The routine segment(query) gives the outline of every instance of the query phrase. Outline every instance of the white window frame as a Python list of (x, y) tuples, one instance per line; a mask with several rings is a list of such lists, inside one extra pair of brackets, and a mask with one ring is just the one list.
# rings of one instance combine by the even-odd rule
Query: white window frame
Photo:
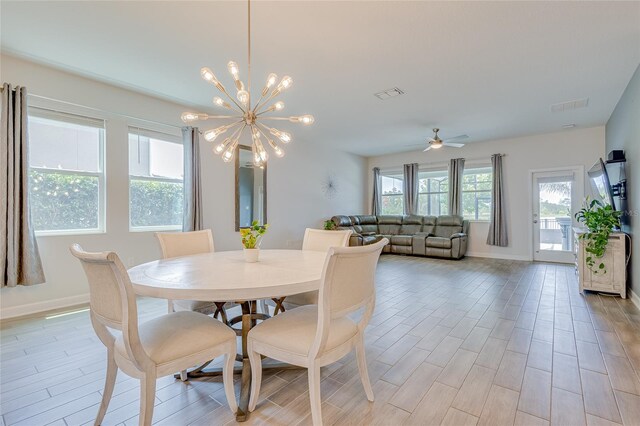
[[(420, 185), (418, 185), (418, 207), (420, 204), (420, 197), (426, 194), (429, 204), (431, 199), (430, 195), (436, 195), (441, 194), (448, 198), (448, 190), (444, 192), (431, 192), (429, 184), (427, 187), (427, 192), (420, 191)], [(432, 169), (430, 170), (420, 170), (418, 174), (418, 181), (425, 179), (429, 179), (429, 177), (424, 177), (425, 174), (429, 174), (435, 172), (441, 173), (443, 171), (448, 180), (448, 169)], [(431, 212), (427, 212), (427, 215), (432, 215)], [(417, 213), (422, 214), (420, 211)]]
[[(132, 226), (131, 215), (131, 180), (136, 180), (171, 183), (182, 183), (184, 192), (184, 179), (178, 179), (155, 177), (132, 175), (129, 169), (129, 159), (127, 155), (128, 183), (128, 222), (129, 232), (147, 232), (170, 231), (181, 231), (183, 228), (183, 224), (177, 225), (140, 226)], [(129, 152), (129, 134), (138, 134), (166, 142), (173, 143), (183, 146), (184, 151), (184, 143), (179, 135), (150, 129), (145, 127), (129, 126), (127, 134), (127, 152)], [(183, 165), (183, 177), (184, 175), (184, 163)], [(184, 219), (184, 211), (183, 213), (183, 221)]]
[[(99, 143), (99, 172), (76, 171), (72, 170), (54, 168), (34, 167), (29, 164), (29, 171), (34, 170), (44, 173), (87, 176), (98, 177), (98, 227), (91, 229), (38, 230), (34, 230), (35, 236), (50, 236), (81, 235), (102, 234), (106, 233), (106, 181), (105, 152), (106, 130), (106, 119), (66, 112), (37, 106), (30, 106), (28, 110), (28, 116), (41, 118), (65, 123), (69, 123), (94, 127), (101, 129)], [(102, 126), (97, 125), (101, 122)]]
[[(402, 171), (392, 170), (387, 171), (380, 171), (381, 181), (383, 177), (395, 179), (398, 179), (403, 182), (403, 184), (400, 188), (401, 192), (398, 194), (384, 194), (382, 188), (382, 183), (381, 186), (381, 200), (380, 198), (381, 204), (381, 208), (384, 209), (384, 197), (400, 197), (402, 202), (403, 212), (399, 214), (404, 215), (404, 190), (403, 185), (404, 185), (403, 179), (404, 179)], [(381, 215), (385, 215), (390, 214), (383, 211), (381, 211)]]
[[(476, 195), (475, 199), (476, 201), (474, 208), (474, 218), (469, 218), (465, 217), (464, 219), (468, 220), (471, 222), (490, 222), (490, 219), (482, 219), (478, 218), (477, 197), (477, 193), (489, 193), (489, 198), (491, 205), (493, 202), (491, 193), (492, 189), (486, 190), (464, 190), (464, 184), (461, 191), (462, 199), (462, 211), (464, 215), (464, 193), (475, 193)], [(474, 165), (473, 167), (465, 168), (463, 174), (467, 174), (467, 172), (471, 172), (475, 171), (479, 169), (489, 169), (489, 173), (492, 174), (493, 172), (490, 165), (484, 164)]]

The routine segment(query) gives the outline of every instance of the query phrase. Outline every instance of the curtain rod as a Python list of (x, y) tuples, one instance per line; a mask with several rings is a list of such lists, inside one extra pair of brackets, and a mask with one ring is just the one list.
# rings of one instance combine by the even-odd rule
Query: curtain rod
[[(418, 163), (419, 169), (424, 168), (433, 168), (448, 167), (450, 161), (443, 161), (439, 162), (423, 163)], [(398, 165), (383, 167), (379, 167), (381, 171), (386, 172), (402, 172), (403, 168), (402, 164)], [(489, 162), (491, 159), (490, 155), (489, 157), (479, 157), (469, 158), (459, 157), (465, 159), (465, 161), (475, 162), (476, 161), (485, 161)], [(501, 152), (501, 156), (505, 157), (508, 155)]]
[(34, 94), (28, 93), (28, 96), (41, 99), (60, 103), (72, 106), (90, 110), (95, 111), (99, 113), (105, 113), (116, 116), (124, 118), (128, 118), (140, 121), (172, 128), (181, 129), (182, 127), (151, 120), (136, 117), (111, 111), (103, 110), (78, 104), (72, 102), (64, 101), (52, 98)]

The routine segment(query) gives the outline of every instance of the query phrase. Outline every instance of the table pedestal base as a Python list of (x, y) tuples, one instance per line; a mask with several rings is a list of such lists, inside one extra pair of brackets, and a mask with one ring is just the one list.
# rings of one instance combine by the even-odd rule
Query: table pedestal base
[[(242, 367), (234, 369), (234, 374), (241, 374), (241, 385), (240, 398), (236, 415), (237, 422), (243, 422), (247, 420), (249, 416), (248, 407), (250, 395), (251, 379), (251, 367), (247, 350), (247, 336), (252, 327), (256, 325), (256, 320), (264, 320), (270, 318), (269, 314), (257, 312), (257, 305), (256, 301), (244, 301), (240, 303), (242, 310), (242, 315), (235, 317), (227, 321), (223, 315), (223, 320), (228, 326), (233, 328), (237, 335), (241, 337), (242, 341), (242, 352), (236, 356), (236, 361), (242, 363)], [(219, 368), (208, 370), (203, 370), (213, 361), (211, 360), (187, 373), (187, 379), (195, 379), (205, 377), (220, 376), (223, 370)], [(285, 369), (296, 369), (300, 367), (282, 363), (264, 365), (262, 369), (266, 371), (274, 369), (282, 370)], [(274, 315), (286, 311), (282, 303), (285, 298), (272, 299), (276, 305)], [(237, 330), (231, 326), (241, 322), (242, 328)], [(176, 374), (174, 378), (180, 378), (180, 374)]]

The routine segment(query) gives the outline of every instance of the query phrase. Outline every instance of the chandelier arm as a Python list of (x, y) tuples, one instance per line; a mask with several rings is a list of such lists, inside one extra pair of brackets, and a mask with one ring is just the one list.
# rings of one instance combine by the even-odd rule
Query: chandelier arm
[[(268, 97), (264, 99), (264, 102), (260, 105), (256, 105), (256, 107), (254, 109), (254, 113), (257, 115), (260, 109), (261, 108), (265, 107), (267, 103), (276, 98), (280, 93), (273, 95), (273, 91)], [(259, 113), (263, 113), (267, 111), (262, 111)]]
[(239, 103), (229, 94), (224, 86), (219, 87), (217, 86), (215, 87), (221, 92), (238, 107), (239, 111), (237, 112), (245, 113), (245, 111)]
[(277, 120), (290, 121), (289, 117), (283, 117), (267, 116), (263, 116), (265, 117), (261, 117), (261, 119), (266, 120)]
[(255, 123), (257, 126), (261, 126), (267, 130), (267, 131), (271, 131), (273, 129), (260, 122), (256, 121)]
[[(241, 116), (217, 116), (210, 115), (205, 119), (202, 121), (206, 121), (212, 119), (224, 119), (237, 118), (241, 118)], [(239, 122), (243, 120), (238, 121)]]
[(256, 125), (256, 127), (261, 134), (265, 137), (265, 139), (269, 140), (270, 139), (268, 135), (261, 129)]

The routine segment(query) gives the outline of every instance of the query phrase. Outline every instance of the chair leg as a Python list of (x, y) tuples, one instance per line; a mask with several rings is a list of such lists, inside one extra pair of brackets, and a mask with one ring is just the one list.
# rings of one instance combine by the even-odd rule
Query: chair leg
[(308, 368), (309, 395), (311, 408), (313, 426), (322, 426), (321, 402), (320, 375), (320, 367), (312, 364)]
[(180, 379), (183, 383), (184, 382), (188, 381), (188, 375), (187, 370), (181, 370), (180, 373)]
[(140, 405), (139, 426), (150, 426), (152, 423), (153, 414), (155, 398), (156, 382), (157, 381), (155, 369), (151, 371), (147, 371), (141, 381), (140, 398)]
[(172, 313), (175, 312), (174, 304), (172, 300), (167, 300), (168, 304), (168, 313)]
[(258, 401), (261, 384), (262, 376), (262, 364), (261, 355), (257, 352), (253, 351), (249, 344), (248, 352), (251, 365), (251, 374), (252, 372), (249, 406), (248, 408), (250, 412), (255, 410)]
[(96, 425), (100, 425), (102, 422), (106, 413), (114, 389), (118, 368), (114, 358), (113, 350), (108, 350), (107, 359), (107, 369), (105, 382), (101, 404), (94, 423)]
[(361, 380), (368, 400), (372, 402), (374, 401), (374, 396), (368, 373), (363, 336), (361, 334), (356, 345), (356, 354), (357, 364)]
[(235, 355), (235, 342), (234, 340), (233, 348), (229, 353), (225, 355), (225, 361), (223, 367), (223, 378), (224, 388), (228, 404), (231, 410), (235, 415), (238, 409), (235, 393), (233, 379), (234, 371)]

